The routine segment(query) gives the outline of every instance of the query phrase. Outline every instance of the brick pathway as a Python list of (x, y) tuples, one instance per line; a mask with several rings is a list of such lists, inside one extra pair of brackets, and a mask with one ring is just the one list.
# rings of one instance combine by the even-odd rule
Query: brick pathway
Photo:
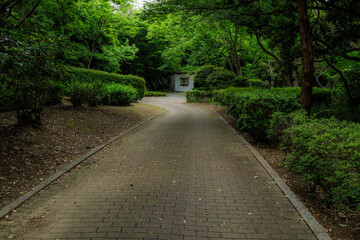
[(169, 113), (143, 126), (107, 147), (62, 179), (46, 189), (19, 208), (13, 217), (16, 222), (2, 222), (0, 238), (25, 239), (194, 239), (316, 239), (306, 224), (271, 178), (233, 132), (214, 113), (195, 105), (181, 103), (182, 99), (176, 97), (152, 98), (144, 101), (169, 107)]

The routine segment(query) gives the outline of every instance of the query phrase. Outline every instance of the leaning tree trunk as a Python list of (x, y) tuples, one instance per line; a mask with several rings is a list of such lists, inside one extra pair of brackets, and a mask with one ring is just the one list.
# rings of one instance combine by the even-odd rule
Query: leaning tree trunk
[(298, 0), (298, 11), (299, 25), (299, 29), (301, 44), (302, 66), (302, 72), (303, 72), (301, 88), (301, 107), (306, 110), (309, 115), (310, 113), (312, 102), (312, 91), (314, 79), (314, 65), (313, 52), (311, 42), (311, 33), (309, 20), (307, 16), (307, 0)]

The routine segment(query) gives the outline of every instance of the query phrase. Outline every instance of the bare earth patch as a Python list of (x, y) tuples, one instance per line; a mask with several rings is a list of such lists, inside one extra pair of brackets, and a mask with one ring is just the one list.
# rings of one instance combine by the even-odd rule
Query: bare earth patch
[[(310, 194), (307, 186), (298, 175), (291, 172), (282, 165), (285, 156), (285, 152), (271, 145), (256, 142), (250, 138), (247, 134), (238, 132), (244, 137), (254, 146), (272, 167), (282, 178), (303, 203), (305, 204), (315, 217), (330, 235), (332, 239), (341, 240), (349, 240), (360, 239), (360, 213), (352, 213), (352, 214), (336, 211), (336, 209), (330, 209), (320, 203)], [(210, 107), (226, 120), (231, 126), (234, 126), (233, 117), (226, 114), (226, 108), (222, 106), (203, 104)]]
[(0, 208), (7, 204), (35, 186), (40, 182), (45, 179), (70, 162), (88, 151), (92, 148), (101, 144), (112, 137), (150, 117), (159, 114), (165, 110), (159, 107), (140, 103), (135, 103), (127, 107), (102, 107), (88, 108), (84, 107), (80, 108), (74, 108), (70, 106), (55, 106), (45, 108), (42, 115), (43, 125), (41, 128), (26, 127), (20, 128), (16, 126), (15, 112), (0, 113)]

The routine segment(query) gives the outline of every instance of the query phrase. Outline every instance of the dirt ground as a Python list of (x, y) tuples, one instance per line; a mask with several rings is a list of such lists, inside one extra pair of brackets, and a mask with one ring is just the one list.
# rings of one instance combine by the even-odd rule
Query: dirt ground
[(74, 159), (85, 153), (90, 149), (101, 144), (110, 138), (152, 116), (161, 113), (164, 109), (150, 105), (135, 103), (127, 107), (116, 107), (74, 108), (65, 103), (61, 106), (54, 106), (45, 108), (42, 115), (43, 126), (40, 128), (26, 127), (20, 128), (16, 126), (15, 112), (0, 113), (0, 208), (18, 197), (29, 190)]
[[(239, 133), (251, 143), (268, 162), (272, 167), (282, 178), (292, 190), (302, 201), (308, 208), (325, 229), (331, 237), (332, 239), (341, 240), (351, 240), (360, 239), (360, 212), (348, 213), (335, 209), (327, 208), (318, 201), (314, 197), (310, 195), (309, 190), (306, 185), (299, 176), (286, 169), (282, 164), (285, 157), (285, 152), (273, 146), (253, 141), (247, 134)], [(209, 105), (233, 127), (233, 117), (226, 114), (226, 109), (221, 106)]]

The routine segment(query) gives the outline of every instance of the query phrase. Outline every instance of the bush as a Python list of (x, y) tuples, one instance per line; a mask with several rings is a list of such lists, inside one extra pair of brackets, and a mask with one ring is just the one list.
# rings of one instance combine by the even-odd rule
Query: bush
[(233, 79), (233, 83), (232, 86), (237, 87), (248, 87), (249, 85), (248, 79), (246, 77), (242, 76), (236, 76), (234, 80)]
[(206, 81), (207, 77), (213, 73), (217, 67), (212, 65), (205, 65), (201, 67), (195, 72), (194, 79), (194, 87), (197, 88), (207, 88), (207, 84)]
[(122, 75), (95, 70), (89, 69), (71, 67), (67, 67), (67, 71), (72, 81), (84, 82), (93, 83), (93, 82), (106, 84), (115, 83), (132, 86), (137, 91), (137, 95), (135, 100), (139, 100), (143, 98), (145, 91), (145, 80), (139, 77), (130, 75)]
[(62, 99), (67, 92), (67, 87), (64, 83), (54, 81), (50, 83), (48, 88), (47, 89), (44, 100), (44, 104), (45, 106), (49, 106), (53, 105), (60, 104)]
[(309, 119), (306, 114), (307, 113), (303, 110), (299, 110), (294, 112), (289, 113), (279, 112), (275, 112), (271, 115), (270, 120), (269, 127), (267, 130), (267, 139), (274, 143), (280, 143), (281, 140), (284, 135), (285, 130), (295, 125), (299, 125), (309, 121)]
[[(314, 87), (313, 90), (313, 99), (312, 97), (313, 104), (318, 106), (323, 105), (329, 106), (331, 103), (333, 92), (332, 90), (328, 89)], [(275, 92), (293, 94), (297, 95), (299, 98), (300, 99), (301, 88), (299, 87), (286, 87), (282, 88), (274, 88), (273, 91)]]
[(137, 92), (133, 87), (120, 84), (110, 84), (105, 86), (103, 97), (101, 101), (103, 105), (123, 106), (128, 105), (135, 100), (137, 96)]
[(263, 89), (243, 88), (230, 88), (225, 90), (214, 91), (214, 100), (219, 102), (223, 105), (227, 106), (228, 113), (234, 116), (235, 125), (240, 131), (248, 132), (257, 140), (262, 141), (266, 140), (266, 132), (270, 125), (271, 114), (278, 111), (288, 113), (300, 109), (300, 106), (298, 96), (294, 94), (285, 92), (281, 93)]
[(74, 107), (79, 107), (84, 104), (88, 104), (90, 106), (94, 106), (98, 105), (103, 97), (103, 93), (104, 89), (103, 85), (102, 85), (98, 83), (94, 83), (78, 82), (76, 81), (71, 84), (69, 94), (71, 98), (70, 102), (71, 101)]
[(234, 82), (235, 76), (232, 72), (226, 69), (222, 68), (218, 67), (220, 68), (217, 68), (207, 77), (205, 81), (207, 89), (210, 90), (219, 89), (223, 89), (228, 87), (233, 86)]
[(154, 91), (145, 91), (145, 96), (167, 96), (167, 93), (166, 92)]
[(214, 101), (219, 103), (222, 105), (227, 106), (228, 104), (232, 99), (233, 95), (237, 93), (238, 94), (242, 92), (249, 92), (256, 91), (256, 89), (250, 88), (243, 88), (229, 87), (229, 88), (218, 90), (216, 90), (212, 91), (213, 99)]
[(268, 83), (263, 81), (259, 79), (249, 79), (247, 82), (247, 83), (250, 87), (261, 88), (266, 88), (268, 87)]
[(212, 93), (208, 91), (202, 90), (193, 90), (191, 91), (185, 91), (185, 94), (187, 102), (191, 103), (198, 102), (208, 102), (212, 100)]
[(284, 136), (282, 139), (282, 146), (286, 151), (292, 153), (286, 157), (285, 165), (291, 170), (301, 175), (307, 182), (311, 184), (311, 190), (315, 193), (319, 186), (322, 190), (321, 200), (329, 204), (339, 205), (355, 209), (360, 210), (360, 131), (360, 126), (359, 124), (336, 120), (334, 117), (329, 119), (314, 119), (308, 120), (300, 124), (294, 124), (289, 128), (284, 131)]

